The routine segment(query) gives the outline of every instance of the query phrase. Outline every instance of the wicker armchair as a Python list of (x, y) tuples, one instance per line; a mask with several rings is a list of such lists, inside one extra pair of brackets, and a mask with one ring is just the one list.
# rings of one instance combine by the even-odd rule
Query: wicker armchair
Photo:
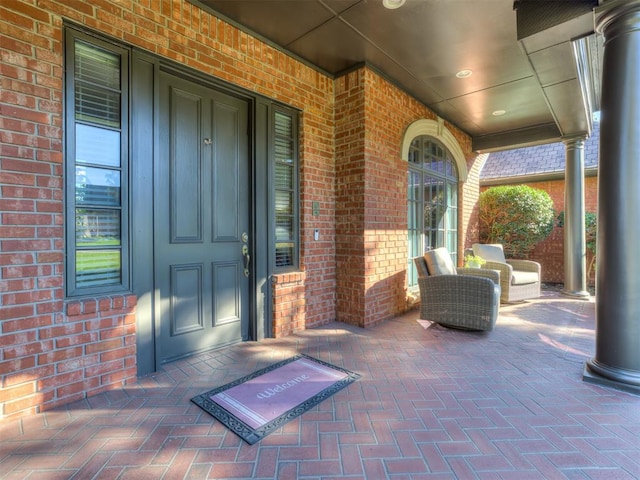
[(447, 327), (465, 330), (482, 330), (489, 331), (493, 329), (498, 315), (500, 292), (500, 282), (499, 273), (491, 270), (470, 268), (455, 268), (446, 249), (440, 248), (426, 253), (424, 257), (417, 257), (413, 259), (418, 271), (418, 280), (421, 301), (420, 314), (421, 319), (432, 321)]
[(486, 269), (497, 270), (500, 272), (501, 291), (501, 303), (512, 303), (539, 297), (541, 285), (541, 265), (535, 261), (524, 260), (506, 259), (504, 253), (502, 245), (498, 244), (473, 244), (473, 251), (474, 255), (482, 257), (487, 262), (482, 267)]

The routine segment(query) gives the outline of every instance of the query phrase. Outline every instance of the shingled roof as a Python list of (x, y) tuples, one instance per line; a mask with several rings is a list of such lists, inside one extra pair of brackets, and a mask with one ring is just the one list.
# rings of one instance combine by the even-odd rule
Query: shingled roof
[[(509, 182), (532, 176), (539, 177), (564, 177), (566, 148), (563, 142), (556, 143), (490, 153), (480, 173), (480, 180), (481, 184), (497, 183), (497, 181)], [(592, 134), (585, 142), (585, 172), (594, 174), (597, 170), (598, 160), (599, 132), (599, 122), (594, 122)]]

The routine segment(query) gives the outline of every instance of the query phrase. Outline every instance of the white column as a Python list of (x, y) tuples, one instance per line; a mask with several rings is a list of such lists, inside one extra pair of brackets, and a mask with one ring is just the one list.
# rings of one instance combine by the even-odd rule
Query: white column
[(585, 228), (584, 171), (584, 150), (586, 136), (576, 136), (563, 139), (566, 151), (565, 171), (564, 240), (564, 287), (562, 291), (563, 295), (579, 298), (588, 299), (590, 295), (586, 288), (586, 251)]

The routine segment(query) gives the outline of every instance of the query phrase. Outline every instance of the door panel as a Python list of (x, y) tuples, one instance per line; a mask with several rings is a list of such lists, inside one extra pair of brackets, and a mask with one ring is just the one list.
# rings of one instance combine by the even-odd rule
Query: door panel
[[(240, 224), (239, 207), (242, 203), (239, 196), (247, 194), (248, 189), (240, 187), (247, 184), (246, 172), (241, 172), (236, 158), (238, 154), (237, 150), (239, 130), (240, 113), (237, 109), (215, 101), (214, 134), (216, 142), (214, 147), (215, 155), (213, 168), (214, 204), (217, 208), (211, 209), (214, 213), (213, 224), (213, 237), (215, 241), (239, 240), (242, 233)], [(245, 173), (245, 177), (241, 178), (241, 173)]]
[[(223, 287), (217, 287), (216, 290), (221, 294), (220, 297), (225, 298), (226, 302), (214, 302), (215, 321), (217, 325), (234, 322), (240, 319), (241, 313), (241, 298), (237, 295), (242, 291), (238, 288), (228, 288), (228, 291), (222, 296)], [(233, 286), (242, 282), (242, 278), (239, 274), (242, 268), (236, 263), (219, 263), (213, 266), (214, 285), (223, 286)]]
[(203, 107), (203, 98), (183, 91), (177, 88), (170, 88), (170, 114), (173, 118), (180, 121), (171, 121), (170, 140), (170, 154), (168, 158), (170, 165), (170, 195), (171, 243), (189, 243), (202, 241), (202, 197), (201, 184), (203, 156), (207, 152), (202, 152), (200, 143), (203, 130), (208, 125), (202, 125)]
[(202, 279), (203, 270), (201, 265), (183, 265), (175, 266), (170, 266), (171, 277), (170, 288), (171, 310), (169, 318), (171, 323), (170, 330), (171, 336), (174, 336), (197, 331), (202, 331), (205, 327), (205, 323), (203, 318)]
[(154, 275), (156, 295), (156, 318), (160, 328), (156, 343), (158, 364), (188, 355), (248, 339), (248, 278), (244, 275), (243, 233), (249, 233), (249, 206), (248, 140), (247, 136), (248, 102), (163, 72), (160, 84), (160, 149), (155, 175), (155, 248)]

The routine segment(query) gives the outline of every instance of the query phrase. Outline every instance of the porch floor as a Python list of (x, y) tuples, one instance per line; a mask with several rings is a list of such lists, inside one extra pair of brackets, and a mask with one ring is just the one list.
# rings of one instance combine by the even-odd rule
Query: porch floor
[[(130, 386), (23, 419), (0, 422), (0, 478), (151, 479), (275, 479), (640, 479), (640, 397), (581, 381), (584, 362), (594, 354), (594, 304), (545, 292), (541, 299), (501, 308), (495, 331), (486, 334), (455, 331), (436, 326), (423, 328), (415, 311), (367, 330), (336, 323), (277, 339), (242, 344), (178, 361)], [(190, 401), (191, 397), (298, 353), (303, 353), (362, 374), (360, 379), (251, 447)]]

